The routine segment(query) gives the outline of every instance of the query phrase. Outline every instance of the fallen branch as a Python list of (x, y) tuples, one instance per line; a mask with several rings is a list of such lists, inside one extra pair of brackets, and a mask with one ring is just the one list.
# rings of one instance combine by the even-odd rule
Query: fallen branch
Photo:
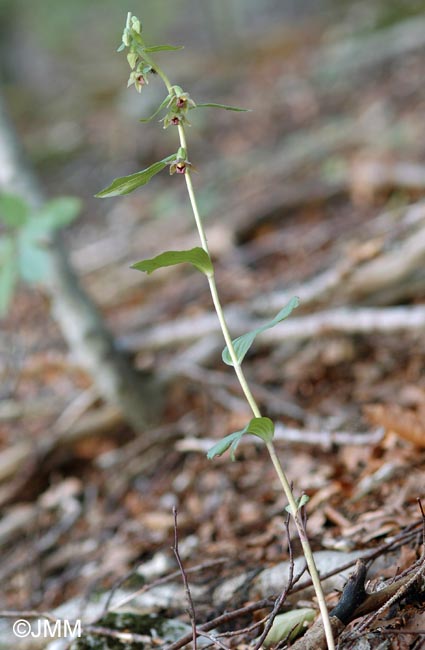
[[(63, 242), (58, 235), (53, 235), (47, 248), (52, 268), (46, 288), (51, 300), (51, 309), (74, 356), (89, 373), (99, 393), (104, 399), (118, 407), (137, 431), (155, 417), (159, 410), (159, 392), (152, 378), (145, 377), (136, 371), (129, 361), (116, 347), (115, 342), (90, 297), (84, 290), (70, 264)], [(20, 147), (19, 141), (0, 96), (0, 189), (21, 196), (33, 208), (38, 208), (45, 202), (42, 190)]]
[[(341, 446), (346, 445), (358, 446), (369, 445), (376, 445), (382, 440), (384, 433), (382, 428), (376, 429), (370, 432), (326, 431), (328, 430), (318, 431), (291, 428), (278, 423), (276, 423), (274, 440), (277, 442), (283, 441), (298, 444), (314, 445), (326, 449), (330, 449), (333, 445), (337, 445)], [(217, 442), (213, 439), (203, 438), (186, 437), (176, 443), (176, 448), (182, 452), (195, 452), (206, 453)], [(240, 447), (248, 443), (252, 446), (252, 440), (243, 438), (240, 442)]]
[[(256, 346), (263, 346), (290, 341), (300, 341), (336, 333), (352, 334), (392, 333), (400, 331), (421, 330), (425, 325), (425, 305), (415, 305), (411, 306), (378, 308), (337, 308), (302, 317), (293, 317), (262, 333), (256, 338)], [(218, 332), (218, 326), (215, 314), (209, 313), (196, 318), (181, 318), (152, 328), (148, 331), (121, 337), (119, 341), (123, 348), (133, 351), (141, 348), (155, 350), (193, 342)], [(235, 334), (259, 327), (263, 322), (232, 308), (228, 313), (228, 321)]]

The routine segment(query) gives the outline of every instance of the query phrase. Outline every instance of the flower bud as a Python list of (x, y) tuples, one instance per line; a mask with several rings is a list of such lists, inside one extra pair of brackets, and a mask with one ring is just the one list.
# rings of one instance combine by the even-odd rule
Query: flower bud
[(134, 69), (136, 65), (138, 58), (138, 57), (137, 53), (133, 52), (129, 52), (127, 55), (127, 60), (132, 70), (133, 69)]
[(139, 20), (136, 16), (132, 16), (131, 19), (131, 24), (132, 28), (136, 33), (140, 34), (141, 32), (141, 24)]
[(130, 46), (131, 41), (131, 37), (130, 30), (126, 27), (123, 32), (122, 39), (123, 44), (128, 47)]

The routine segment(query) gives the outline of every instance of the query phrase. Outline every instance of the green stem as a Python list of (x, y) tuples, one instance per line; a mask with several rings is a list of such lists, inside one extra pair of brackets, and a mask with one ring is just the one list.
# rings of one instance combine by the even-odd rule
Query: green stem
[(300, 511), (296, 502), (290, 485), (284, 472), (274, 446), (272, 442), (267, 442), (266, 446), (278, 477), (290, 506), (300, 540), (307, 565), (316, 595), (322, 619), (328, 647), (329, 650), (333, 650), (335, 648), (332, 629), (324, 594), (311, 548), (306, 532), (304, 524), (301, 518)]
[[(283, 469), (272, 442), (267, 442), (266, 446), (277, 475), (289, 504), (301, 543), (307, 565), (313, 584), (322, 618), (327, 642), (328, 650), (335, 650), (333, 635), (323, 590), (315, 563), (314, 558), (302, 519), (290, 485)], [(243, 392), (255, 417), (261, 417), (261, 412), (250, 389), (237, 357), (218, 294), (213, 272), (207, 277), (213, 302), (219, 321), (223, 336), (229, 352), (235, 372)], [(187, 167), (185, 174), (186, 185), (196, 225), (203, 249), (209, 256), (209, 248), (201, 217), (198, 208), (191, 177), (190, 169)], [(147, 54), (143, 52), (144, 59), (157, 73), (163, 81), (169, 93), (172, 92), (172, 86), (167, 76), (157, 64)], [(184, 127), (179, 123), (178, 128), (180, 146), (187, 151), (187, 142)]]
[[(241, 387), (255, 417), (261, 417), (260, 410), (250, 389), (233, 346), (232, 338), (230, 334), (219, 297), (215, 280), (214, 274), (208, 276), (208, 282), (213, 302), (219, 321), (220, 325), (232, 362), (234, 369)], [(190, 171), (186, 170), (185, 178), (189, 197), (200, 239), (204, 250), (210, 255), (207, 241), (201, 217), (200, 216), (194, 191)], [(181, 146), (186, 149), (186, 141), (183, 127), (179, 125), (179, 133)]]
[(164, 83), (167, 89), (168, 93), (172, 93), (172, 86), (167, 76), (159, 66), (155, 62), (150, 56), (149, 54), (145, 52), (144, 46), (141, 46), (138, 50), (140, 55), (148, 65), (150, 65), (153, 70), (157, 73)]

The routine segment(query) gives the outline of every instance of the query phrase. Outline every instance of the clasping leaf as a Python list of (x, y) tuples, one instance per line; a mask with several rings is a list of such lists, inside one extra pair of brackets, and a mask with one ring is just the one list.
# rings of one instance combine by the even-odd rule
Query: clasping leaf
[(107, 198), (127, 194), (142, 186), (147, 184), (153, 176), (157, 174), (165, 168), (168, 164), (176, 159), (176, 154), (173, 154), (155, 163), (143, 170), (127, 176), (114, 179), (112, 183), (106, 188), (95, 195), (96, 198)]
[(232, 461), (235, 461), (235, 452), (240, 441), (244, 434), (249, 434), (254, 435), (260, 438), (266, 443), (272, 440), (274, 433), (274, 424), (270, 418), (264, 417), (260, 417), (256, 418), (253, 418), (244, 429), (230, 434), (219, 441), (208, 451), (207, 456), (208, 459), (212, 459), (217, 456), (220, 456), (230, 448)]
[(169, 102), (171, 97), (169, 93), (166, 97), (151, 116), (147, 118), (141, 118), (139, 121), (143, 123), (147, 123), (149, 122), (165, 108)]
[(249, 109), (238, 107), (217, 103), (207, 102), (209, 103), (198, 103), (196, 104), (196, 108), (200, 107), (200, 108), (204, 107), (209, 108), (217, 108), (226, 110), (230, 111), (241, 112), (248, 112), (252, 111)]
[[(295, 499), (297, 506), (297, 511), (299, 510), (309, 502), (310, 498), (307, 494), (302, 494), (300, 498), (296, 499)], [(292, 508), (289, 504), (285, 507), (285, 511), (294, 516), (297, 514), (293, 512)]]
[(213, 276), (213, 266), (210, 258), (206, 251), (199, 246), (189, 250), (173, 251), (166, 251), (153, 258), (140, 261), (130, 267), (150, 274), (157, 269), (175, 265), (186, 262), (190, 263), (196, 268), (207, 276)]
[(143, 48), (145, 52), (150, 53), (152, 53), (164, 51), (177, 51), (185, 48), (183, 47), (185, 46), (174, 46), (166, 44), (163, 45), (151, 46)]
[[(254, 341), (257, 335), (268, 329), (270, 329), (289, 316), (292, 311), (299, 305), (299, 297), (293, 297), (286, 306), (282, 308), (279, 312), (270, 322), (239, 337), (233, 340), (233, 345), (239, 363), (241, 363)], [(222, 360), (228, 365), (233, 365), (230, 354), (226, 345), (222, 353)]]

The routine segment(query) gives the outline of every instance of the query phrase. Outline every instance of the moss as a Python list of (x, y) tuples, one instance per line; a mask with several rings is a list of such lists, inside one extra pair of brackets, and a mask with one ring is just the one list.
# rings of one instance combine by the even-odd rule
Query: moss
[[(101, 627), (151, 637), (159, 637), (168, 642), (172, 642), (188, 631), (188, 626), (180, 621), (171, 619), (153, 614), (137, 614), (130, 612), (115, 613), (111, 612), (95, 624)], [(109, 637), (89, 633), (74, 641), (70, 650), (145, 650), (151, 647), (149, 643), (134, 642), (134, 643), (122, 641)]]

